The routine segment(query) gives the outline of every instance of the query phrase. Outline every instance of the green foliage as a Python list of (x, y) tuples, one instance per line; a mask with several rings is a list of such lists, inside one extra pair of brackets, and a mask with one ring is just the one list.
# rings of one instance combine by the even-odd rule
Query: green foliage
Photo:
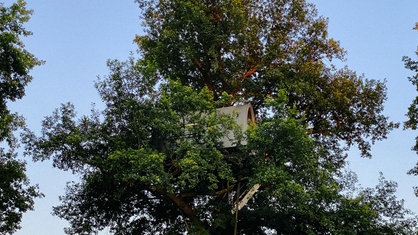
[[(288, 0), (283, 1), (201, 0), (136, 0), (143, 10), (146, 35), (137, 37), (143, 64), (149, 65), (154, 72), (146, 75), (155, 79), (174, 79), (197, 90), (206, 86), (211, 90), (216, 101), (225, 92), (233, 96), (232, 103), (251, 102), (257, 112), (266, 106), (264, 102), (269, 97), (277, 98), (279, 90), (286, 89), (289, 107), (295, 106), (303, 114), (313, 136), (321, 140), (328, 148), (338, 152), (341, 140), (349, 146), (357, 144), (364, 156), (370, 157), (370, 142), (385, 138), (391, 128), (386, 117), (382, 114), (386, 91), (384, 82), (365, 79), (347, 68), (336, 70), (332, 64), (333, 59), (344, 59), (344, 52), (338, 42), (328, 36), (326, 19), (317, 15), (315, 7), (303, 0), (292, 1)], [(340, 161), (341, 156), (336, 156), (334, 162)]]
[(11, 151), (6, 152), (4, 149), (0, 149), (0, 232), (3, 234), (10, 234), (20, 228), (19, 224), (22, 217), (22, 213), (33, 209), (34, 197), (38, 197), (41, 196), (37, 190), (37, 187), (29, 185), (29, 182), (25, 173), (25, 163), (17, 160), (15, 154)]
[(397, 182), (395, 182), (386, 180), (381, 173), (379, 180), (379, 184), (373, 189), (367, 189), (362, 192), (362, 196), (369, 202), (373, 211), (378, 214), (377, 222), (380, 226), (376, 228), (376, 234), (417, 234), (417, 229), (416, 222), (418, 218), (409, 210), (404, 208), (404, 200), (397, 200), (396, 195)]
[[(207, 88), (197, 92), (176, 82), (169, 82), (144, 95), (138, 95), (135, 89), (125, 89), (128, 84), (136, 83), (134, 87), (138, 89), (150, 86), (141, 80), (133, 80), (125, 74), (132, 74), (134, 69), (131, 63), (119, 63), (114, 61), (109, 64), (115, 72), (105, 80), (97, 84), (101, 94), (108, 106), (103, 113), (104, 119), (99, 118), (98, 113), (94, 113), (89, 117), (84, 117), (77, 121), (74, 107), (70, 104), (64, 105), (51, 116), (45, 119), (41, 138), (37, 138), (31, 133), (27, 133), (25, 140), (27, 149), (36, 160), (42, 160), (52, 156), (56, 167), (83, 174), (83, 181), (79, 184), (69, 185), (67, 195), (61, 199), (65, 202), (54, 210), (56, 214), (71, 221), (72, 227), (71, 233), (82, 233), (101, 228), (106, 225), (111, 225), (118, 233), (130, 234), (134, 231), (167, 231), (166, 225), (175, 225), (184, 229), (183, 222), (178, 218), (184, 213), (188, 215), (191, 224), (195, 224), (197, 214), (189, 203), (204, 199), (204, 195), (215, 195), (221, 184), (234, 181), (230, 164), (222, 153), (222, 144), (219, 139), (225, 131), (234, 129), (235, 125), (230, 117), (220, 117), (215, 114), (214, 102)], [(145, 216), (136, 220), (129, 218), (142, 212)], [(167, 222), (167, 210), (171, 213)], [(87, 217), (93, 219), (86, 224)]]
[[(409, 119), (405, 124), (406, 127), (415, 130), (417, 129), (418, 119), (418, 98), (415, 98), (412, 103), (408, 109), (407, 115)], [(404, 57), (403, 59), (406, 68), (411, 70), (416, 73), (412, 76), (408, 78), (411, 83), (416, 86), (418, 91), (418, 61), (415, 61), (408, 57)], [(418, 56), (418, 49), (416, 53)]]
[(0, 147), (0, 233), (5, 234), (12, 233), (21, 227), (19, 225), (23, 213), (33, 209), (33, 198), (41, 196), (36, 186), (31, 186), (25, 174), (25, 163), (16, 159), (15, 149), (16, 147), (16, 140), (12, 133), (25, 125), (23, 118), (9, 111), (7, 107), (7, 102), (11, 102), (24, 97), (25, 87), (32, 79), (28, 72), (35, 66), (42, 63), (25, 49), (23, 44), (20, 38), (32, 34), (24, 28), (23, 24), (29, 20), (32, 11), (25, 9), (26, 2), (19, 0), (8, 8), (0, 3), (0, 142), (3, 147)]
[[(409, 107), (407, 115), (409, 119), (406, 123), (405, 121), (405, 126), (414, 130), (417, 129), (418, 119), (417, 114), (418, 116), (418, 98), (416, 98)], [(408, 80), (415, 86), (418, 92), (418, 61), (414, 60), (409, 57), (405, 56), (404, 55), (403, 60), (405, 67), (413, 72), (415, 72), (415, 74), (410, 77), (408, 77)], [(414, 53), (418, 56), (418, 50)], [(418, 31), (418, 26), (414, 29)]]
[[(239, 213), (238, 230), (239, 234), (262, 234), (272, 231), (282, 234), (372, 234), (388, 224), (378, 216), (389, 215), (375, 205), (396, 202), (396, 198), (375, 196), (367, 191), (367, 197), (363, 195), (349, 197), (342, 194), (342, 186), (335, 178), (338, 169), (324, 163), (326, 151), (320, 151), (321, 147), (306, 132), (306, 127), (297, 111), (287, 107), (285, 92), (281, 92), (277, 99), (271, 99), (265, 104), (272, 113), (267, 114), (243, 136), (249, 144), (232, 149), (223, 148), (221, 138), (230, 130), (238, 132), (232, 116), (224, 116), (216, 113), (213, 94), (207, 87), (197, 91), (176, 81), (172, 81), (156, 86), (152, 81), (127, 75), (139, 73), (142, 68), (135, 66), (133, 58), (126, 62), (110, 61), (111, 74), (96, 84), (107, 106), (102, 113), (94, 111), (91, 116), (78, 118), (71, 104), (66, 104), (44, 120), (41, 137), (36, 137), (32, 132), (25, 133), (26, 152), (38, 160), (52, 158), (55, 166), (61, 169), (76, 172), (82, 176), (81, 182), (68, 184), (66, 196), (61, 197), (62, 204), (54, 208), (54, 213), (70, 222), (71, 227), (65, 231), (70, 234), (90, 234), (109, 226), (115, 234), (179, 234), (187, 231), (192, 234), (233, 234), (235, 215), (231, 213), (238, 196), (242, 197), (255, 183), (262, 186)], [(146, 93), (140, 93), (144, 89), (148, 89)]]
[(24, 94), (24, 87), (30, 82), (32, 78), (28, 73), (33, 67), (42, 63), (30, 53), (24, 49), (24, 45), (20, 37), (25, 37), (31, 35), (31, 32), (27, 31), (22, 25), (29, 20), (32, 11), (25, 9), (26, 3), (21, 0), (9, 7), (4, 7), (2, 4), (0, 11), (0, 46), (1, 50), (0, 63), (1, 72), (0, 91), (0, 100), (4, 101), (9, 100), (13, 101), (22, 98)]

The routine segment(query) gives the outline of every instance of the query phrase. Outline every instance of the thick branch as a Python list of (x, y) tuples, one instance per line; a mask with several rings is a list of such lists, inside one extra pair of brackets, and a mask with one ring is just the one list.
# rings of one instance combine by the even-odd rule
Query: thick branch
[(182, 211), (185, 216), (192, 220), (195, 220), (196, 218), (196, 214), (192, 207), (185, 202), (182, 198), (178, 197), (174, 194), (167, 194), (168, 198), (175, 204), (176, 204), (181, 211)]
[(195, 220), (196, 218), (196, 214), (192, 207), (184, 201), (182, 197), (178, 196), (177, 195), (173, 193), (169, 193), (164, 190), (160, 188), (159, 188), (154, 191), (161, 195), (168, 198), (170, 200), (175, 204), (186, 217), (192, 220)]
[(257, 71), (257, 67), (256, 66), (252, 66), (243, 76), (243, 78), (244, 80), (253, 74)]
[(214, 92), (214, 87), (210, 79), (210, 71), (205, 71), (204, 67), (203, 69), (203, 64), (201, 60), (197, 58), (193, 58), (193, 63), (200, 72), (202, 74), (203, 78), (204, 85), (208, 87), (207, 88), (211, 91)]
[(228, 187), (220, 190), (216, 192), (215, 191), (215, 196), (218, 197), (222, 196), (222, 195), (231, 191), (235, 186), (235, 184), (234, 184), (232, 185), (231, 185)]

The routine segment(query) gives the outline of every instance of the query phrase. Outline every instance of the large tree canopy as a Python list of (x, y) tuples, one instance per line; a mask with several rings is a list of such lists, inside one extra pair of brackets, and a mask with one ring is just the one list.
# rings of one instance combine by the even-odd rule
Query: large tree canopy
[(385, 84), (375, 80), (366, 80), (347, 68), (335, 69), (331, 62), (336, 59), (343, 59), (344, 53), (338, 42), (328, 36), (326, 19), (317, 15), (315, 7), (303, 0), (271, 0), (263, 1), (240, 0), (137, 0), (144, 12), (144, 19), (147, 35), (137, 37), (144, 64), (147, 68), (147, 77), (155, 80), (171, 78), (197, 89), (207, 86), (218, 100), (224, 91), (234, 96), (233, 102), (251, 102), (257, 111), (265, 106), (264, 101), (267, 97), (277, 97), (279, 89), (286, 89), (289, 106), (296, 106), (305, 119), (312, 133), (318, 137), (327, 139), (329, 144), (336, 140), (343, 140), (349, 145), (358, 144), (364, 156), (369, 156), (369, 140), (373, 141), (385, 138), (390, 128), (386, 118), (382, 113), (386, 92)]
[[(110, 74), (96, 84), (105, 106), (104, 111), (94, 111), (90, 116), (78, 117), (72, 104), (65, 104), (44, 120), (41, 136), (29, 132), (25, 134), (26, 153), (37, 160), (52, 159), (54, 166), (81, 175), (80, 182), (69, 184), (61, 205), (54, 208), (54, 213), (70, 222), (69, 234), (90, 234), (108, 226), (117, 234), (232, 234), (236, 232), (240, 234), (406, 234), (414, 231), (414, 222), (405, 216), (409, 213), (394, 196), (395, 184), (383, 180), (375, 190), (352, 190), (353, 180), (343, 173), (344, 155), (338, 143), (345, 141), (347, 145), (358, 144), (364, 155), (369, 155), (369, 142), (384, 138), (391, 127), (382, 113), (385, 96), (385, 84), (379, 81), (363, 79), (347, 68), (336, 70), (332, 64), (332, 59), (343, 59), (344, 52), (335, 41), (327, 37), (327, 21), (317, 15), (314, 6), (302, 0), (285, 1), (225, 0), (143, 0), (138, 2), (142, 10), (146, 35), (135, 38), (139, 45), (139, 59), (130, 58), (127, 62), (109, 61)], [(216, 108), (251, 102), (257, 113), (257, 123), (243, 133), (234, 121), (234, 115), (221, 115)], [(234, 132), (235, 148), (224, 148), (222, 138)], [(236, 209), (250, 191), (255, 191), (241, 210)]]
[[(32, 133), (27, 133), (25, 140), (28, 153), (38, 160), (53, 158), (54, 165), (60, 169), (74, 171), (82, 176), (81, 182), (69, 184), (66, 195), (61, 198), (63, 204), (54, 208), (54, 213), (70, 222), (69, 234), (89, 234), (109, 226), (115, 234), (180, 234), (187, 231), (191, 234), (233, 234), (236, 221), (238, 234), (261, 234), (273, 231), (282, 234), (351, 234), (366, 233), (373, 234), (405, 232), (414, 230), (414, 222), (406, 217), (408, 213), (394, 196), (395, 185), (384, 182), (378, 190), (350, 191), (351, 195), (343, 194), (350, 187), (351, 180), (336, 180), (335, 172), (341, 170), (333, 165), (324, 163), (327, 153), (310, 138), (306, 131), (306, 126), (296, 119), (299, 115), (296, 109), (287, 109), (286, 91), (279, 91), (277, 99), (270, 99), (266, 105), (272, 113), (265, 116), (243, 136), (233, 120), (233, 116), (223, 116), (216, 112), (215, 107), (228, 103), (229, 99), (215, 101), (213, 94), (207, 87), (196, 91), (173, 80), (155, 87), (151, 81), (141, 78), (141, 65), (132, 59), (127, 62), (109, 61), (111, 74), (96, 84), (106, 106), (101, 116), (96, 110), (91, 116), (78, 117), (72, 104), (65, 104), (44, 120), (41, 137), (37, 137)], [(232, 149), (223, 148), (221, 137), (230, 132), (235, 132), (238, 140), (246, 138), (247, 145), (239, 145)], [(233, 212), (236, 204), (257, 183), (261, 187), (239, 213), (237, 221)]]
[(33, 198), (40, 196), (35, 186), (30, 186), (25, 171), (25, 163), (17, 160), (15, 155), (16, 141), (13, 135), (13, 132), (24, 125), (23, 119), (16, 114), (10, 112), (7, 106), (7, 102), (11, 102), (23, 97), (25, 92), (25, 86), (33, 79), (28, 73), (33, 67), (42, 63), (25, 49), (23, 44), (20, 38), (32, 34), (24, 28), (23, 24), (29, 20), (31, 11), (26, 9), (24, 1), (20, 0), (8, 7), (0, 3), (0, 147), (0, 233), (4, 234), (13, 232), (19, 228), (19, 224), (23, 213), (33, 208)]

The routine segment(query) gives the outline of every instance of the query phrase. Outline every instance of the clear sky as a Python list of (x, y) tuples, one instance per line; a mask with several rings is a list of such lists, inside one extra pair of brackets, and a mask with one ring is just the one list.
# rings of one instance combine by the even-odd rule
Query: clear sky
[[(126, 59), (131, 51), (136, 51), (136, 46), (133, 42), (134, 35), (141, 33), (139, 10), (133, 0), (73, 0), (69, 1), (45, 0), (40, 1), (28, 0), (28, 7), (35, 10), (32, 20), (25, 26), (35, 34), (25, 40), (27, 49), (41, 59), (45, 60), (46, 64), (35, 69), (32, 73), (34, 80), (27, 88), (26, 97), (10, 106), (13, 110), (25, 116), (29, 127), (36, 132), (40, 131), (42, 118), (52, 113), (61, 103), (70, 102), (74, 103), (80, 115), (89, 113), (92, 103), (96, 103), (97, 108), (101, 107), (100, 100), (94, 86), (97, 76), (107, 75), (108, 71), (105, 64), (107, 59)], [(312, 0), (321, 15), (329, 18), (329, 35), (338, 40), (348, 53), (345, 63), (352, 69), (370, 79), (387, 80), (388, 92), (385, 112), (393, 121), (404, 122), (407, 108), (413, 98), (417, 93), (407, 79), (413, 73), (404, 68), (401, 58), (406, 55), (416, 58), (414, 53), (418, 45), (418, 32), (411, 30), (418, 19), (418, 1), (414, 0), (397, 1), (393, 0), (367, 1), (361, 0)], [(398, 195), (406, 200), (406, 206), (418, 213), (418, 200), (413, 194), (412, 186), (418, 185), (418, 178), (405, 174), (418, 160), (418, 156), (410, 150), (417, 132), (398, 130), (391, 133), (388, 139), (373, 145), (373, 159), (361, 159), (358, 152), (354, 150), (350, 152), (350, 169), (357, 173), (361, 183), (364, 187), (376, 185), (380, 171), (388, 178), (399, 183)], [(22, 228), (16, 235), (57, 235), (64, 234), (63, 229), (67, 223), (51, 215), (52, 206), (59, 204), (59, 195), (63, 195), (66, 181), (77, 180), (77, 176), (53, 168), (50, 161), (33, 163), (29, 158), (27, 170), (32, 183), (38, 184), (46, 197), (36, 201), (35, 211), (24, 214)], [(14, 1), (8, 0), (4, 3), (9, 4)]]

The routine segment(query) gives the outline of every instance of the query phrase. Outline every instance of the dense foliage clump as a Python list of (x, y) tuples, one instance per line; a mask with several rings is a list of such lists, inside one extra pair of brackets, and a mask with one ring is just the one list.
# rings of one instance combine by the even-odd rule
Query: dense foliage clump
[(20, 0), (8, 7), (0, 3), (0, 233), (5, 234), (12, 233), (18, 229), (23, 213), (29, 210), (33, 209), (33, 199), (40, 196), (36, 186), (31, 186), (25, 173), (25, 163), (17, 159), (16, 152), (17, 143), (15, 138), (13, 132), (24, 126), (24, 119), (17, 114), (12, 112), (8, 109), (7, 104), (23, 97), (25, 93), (25, 86), (33, 79), (29, 74), (30, 70), (41, 63), (36, 57), (29, 52), (25, 50), (22, 38), (32, 34), (24, 28), (23, 24), (29, 20), (32, 11), (26, 9), (24, 1)]

